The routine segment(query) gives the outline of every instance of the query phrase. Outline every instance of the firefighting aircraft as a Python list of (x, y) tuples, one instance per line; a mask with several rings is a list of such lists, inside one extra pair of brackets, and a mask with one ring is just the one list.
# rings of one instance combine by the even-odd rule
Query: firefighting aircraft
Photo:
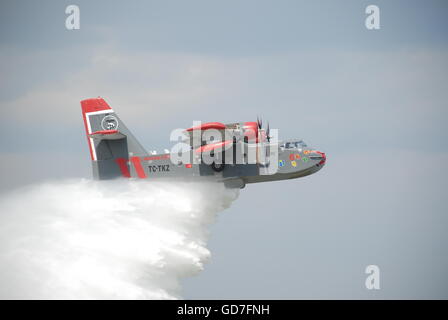
[[(309, 147), (299, 139), (278, 142), (271, 134), (269, 127), (263, 129), (261, 120), (257, 118), (257, 122), (244, 122), (228, 124), (217, 122), (203, 123), (183, 131), (182, 148), (159, 154), (154, 152), (148, 153), (132, 134), (118, 116), (101, 97), (81, 101), (82, 113), (92, 162), (94, 178), (99, 180), (112, 179), (120, 177), (141, 179), (164, 178), (180, 178), (213, 179), (224, 182), (228, 188), (244, 188), (246, 184), (297, 178), (306, 176), (317, 172), (325, 165), (326, 157), (324, 153)], [(206, 137), (209, 132), (215, 133)], [(220, 139), (216, 133), (222, 134)]]

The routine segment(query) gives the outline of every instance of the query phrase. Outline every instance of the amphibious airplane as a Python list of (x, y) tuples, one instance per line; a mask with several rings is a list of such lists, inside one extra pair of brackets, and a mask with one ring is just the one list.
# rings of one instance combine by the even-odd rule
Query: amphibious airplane
[(249, 183), (272, 181), (303, 177), (318, 172), (326, 163), (326, 154), (309, 147), (300, 139), (279, 142), (272, 134), (268, 124), (266, 129), (262, 129), (262, 121), (258, 118), (256, 122), (243, 122), (228, 124), (217, 122), (203, 123), (182, 131), (183, 137), (179, 148), (160, 154), (148, 153), (141, 145), (103, 98), (98, 97), (81, 101), (82, 113), (92, 162), (94, 178), (101, 180), (121, 177), (142, 179), (163, 178), (178, 178), (213, 179), (224, 182), (228, 188), (243, 188)]

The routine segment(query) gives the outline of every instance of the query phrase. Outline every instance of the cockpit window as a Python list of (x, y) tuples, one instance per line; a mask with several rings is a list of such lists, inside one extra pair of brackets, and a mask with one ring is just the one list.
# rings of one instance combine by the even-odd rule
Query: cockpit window
[(306, 147), (307, 147), (306, 143), (305, 143), (301, 140), (297, 141), (294, 141), (286, 142), (280, 146), (283, 148), (288, 149), (300, 149)]

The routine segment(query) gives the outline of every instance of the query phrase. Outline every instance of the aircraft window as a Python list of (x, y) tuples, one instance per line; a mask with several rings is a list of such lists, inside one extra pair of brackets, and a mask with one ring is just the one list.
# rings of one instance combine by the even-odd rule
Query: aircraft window
[(292, 149), (296, 148), (298, 149), (302, 148), (307, 147), (306, 143), (305, 143), (302, 141), (296, 141), (292, 142), (287, 142), (280, 146), (286, 149)]

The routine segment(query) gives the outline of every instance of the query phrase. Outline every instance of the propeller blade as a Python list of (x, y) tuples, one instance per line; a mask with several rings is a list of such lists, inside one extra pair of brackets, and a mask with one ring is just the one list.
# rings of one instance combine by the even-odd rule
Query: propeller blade
[(267, 141), (270, 142), (270, 137), (271, 139), (270, 134), (270, 128), (269, 123), (268, 121), (266, 133)]

